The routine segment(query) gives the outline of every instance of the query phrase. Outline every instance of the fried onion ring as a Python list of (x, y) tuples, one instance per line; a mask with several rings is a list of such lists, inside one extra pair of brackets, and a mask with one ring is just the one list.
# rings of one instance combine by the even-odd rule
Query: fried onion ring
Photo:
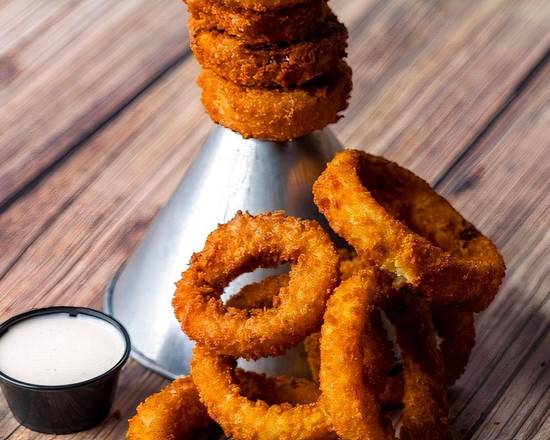
[(136, 415), (129, 420), (129, 428), (126, 436), (128, 440), (157, 440), (161, 439), (170, 440), (184, 440), (196, 438), (196, 434), (213, 423), (208, 414), (206, 409), (200, 401), (198, 393), (190, 377), (183, 377), (175, 380), (159, 392), (150, 396), (137, 407)]
[[(135, 416), (129, 420), (129, 428), (127, 434), (127, 440), (184, 440), (196, 438), (197, 433), (202, 431), (215, 422), (208, 416), (207, 410), (200, 400), (198, 392), (190, 377), (183, 377), (177, 379), (157, 393), (150, 396), (138, 406)], [(234, 376), (236, 384), (240, 387), (242, 394), (251, 400), (262, 400), (271, 405), (277, 405), (285, 403), (296, 405), (316, 402), (320, 393), (317, 385), (310, 381), (285, 376), (269, 377), (256, 373), (235, 369)]]
[[(176, 316), (190, 338), (222, 354), (250, 359), (279, 354), (319, 328), (327, 300), (339, 279), (337, 253), (328, 236), (317, 222), (296, 219), (279, 212), (262, 214), (254, 217), (240, 212), (229, 222), (220, 226), (210, 234), (202, 251), (193, 255), (189, 267), (178, 284), (173, 303)], [(280, 289), (277, 308), (248, 311), (225, 307), (219, 298), (224, 288), (239, 275), (259, 267), (270, 267), (287, 262), (291, 263), (288, 287)]]
[[(218, 355), (203, 347), (199, 346), (195, 348), (191, 364), (191, 369), (193, 380), (196, 385), (202, 400), (205, 404), (211, 417), (218, 422), (224, 431), (241, 440), (307, 440), (336, 439), (331, 426), (325, 414), (316, 402), (310, 402), (305, 398), (304, 403), (292, 404), (288, 403), (270, 404), (263, 400), (254, 400), (245, 396), (243, 391), (237, 384), (233, 374), (234, 366), (234, 360), (230, 357)], [(312, 391), (317, 385), (304, 379), (289, 379), (294, 383), (290, 387), (306, 387)]]
[(287, 287), (289, 282), (289, 278), (288, 274), (282, 274), (268, 277), (259, 282), (250, 284), (245, 286), (237, 293), (227, 300), (226, 306), (244, 310), (245, 309), (268, 308), (277, 307), (278, 303), (278, 295), (281, 289)]
[(337, 154), (314, 184), (314, 200), (320, 210), (327, 218), (332, 228), (355, 248), (359, 255), (392, 272), (400, 279), (412, 285), (431, 302), (441, 305), (456, 305), (471, 311), (480, 311), (488, 306), (496, 294), (505, 272), (504, 263), (494, 244), (469, 223), (424, 181), (409, 171), (388, 160), (359, 151), (349, 150)]
[[(383, 375), (375, 390), (377, 401), (384, 407), (391, 407), (398, 406), (402, 403), (403, 391), (403, 378), (401, 374), (397, 375), (390, 375), (393, 367), (393, 352), (392, 347), (388, 345), (388, 341), (382, 327), (376, 327), (377, 324), (371, 323), (371, 328), (374, 328), (375, 338), (381, 337), (385, 338), (376, 346), (382, 350), (376, 364), (377, 368), (381, 371)], [(314, 381), (319, 382), (320, 358), (320, 332), (316, 332), (306, 338), (304, 342), (307, 355), (307, 362)], [(363, 356), (365, 368), (369, 368), (368, 367), (373, 355), (371, 346), (363, 346)]]
[(338, 121), (340, 117), (339, 114), (347, 108), (349, 95), (352, 87), (351, 70), (342, 60), (333, 72), (299, 88), (289, 90), (275, 89), (249, 88), (237, 85), (224, 79), (208, 69), (203, 70), (199, 79), (199, 83), (203, 90), (202, 101), (211, 118), (216, 122), (239, 133), (245, 138), (252, 137), (277, 141), (284, 141), (299, 137)]
[[(377, 398), (382, 406), (396, 406), (401, 404), (403, 393), (403, 379), (401, 375), (389, 376), (394, 364), (394, 356), (393, 349), (388, 340), (378, 313), (372, 316), (372, 325), (374, 329), (374, 335), (377, 339), (377, 348), (381, 351), (376, 355), (377, 365), (385, 379), (377, 385)], [(250, 284), (244, 287), (226, 302), (226, 306), (242, 309), (268, 308), (276, 306), (280, 289), (288, 285), (288, 274), (281, 274), (268, 277), (257, 283)], [(304, 343), (307, 356), (307, 360), (313, 380), (317, 383), (319, 382), (320, 355), (320, 333), (316, 332), (305, 338)], [(365, 369), (369, 368), (369, 364), (375, 357), (371, 347), (366, 346), (364, 352)]]
[[(329, 300), (322, 329), (320, 383), (322, 394), (320, 401), (327, 412), (337, 433), (343, 438), (351, 440), (377, 439), (391, 439), (395, 438), (390, 422), (381, 412), (375, 393), (375, 385), (380, 372), (372, 369), (365, 373), (362, 353), (365, 346), (377, 347), (370, 318), (378, 306), (387, 304), (390, 281), (384, 273), (374, 268), (367, 268), (356, 273), (340, 285)], [(398, 340), (401, 346), (405, 380), (403, 425), (401, 432), (401, 439), (427, 438), (436, 440), (448, 438), (448, 431), (446, 389), (442, 379), (443, 366), (431, 326), (431, 317), (418, 314), (413, 306), (391, 315), (398, 334)], [(413, 297), (415, 307), (418, 299)], [(377, 365), (374, 358), (371, 365)]]
[[(463, 373), (469, 360), (470, 354), (475, 344), (475, 335), (474, 314), (468, 311), (464, 311), (448, 306), (440, 306), (432, 305), (432, 310), (433, 320), (437, 334), (442, 340), (440, 348), (444, 359), (446, 381), (449, 386), (453, 385)], [(341, 276), (344, 281), (358, 271), (372, 265), (369, 261), (356, 255), (350, 254), (346, 258), (342, 258), (340, 265)], [(315, 362), (314, 356), (308, 352), (308, 362)]]
[(448, 404), (447, 389), (444, 377), (444, 365), (441, 353), (437, 346), (430, 308), (428, 304), (415, 295), (399, 293), (401, 305), (397, 307), (393, 304), (386, 309), (389, 317), (396, 328), (397, 338), (402, 353), (401, 358), (403, 364), (404, 388), (403, 402), (404, 406), (400, 436), (401, 440), (427, 439), (434, 440), (446, 440), (450, 438), (448, 415)]
[(332, 13), (331, 16), (313, 37), (307, 40), (288, 45), (272, 45), (256, 48), (251, 47), (237, 38), (216, 30), (201, 30), (194, 19), (190, 20), (191, 47), (198, 61), (203, 68), (211, 70), (220, 76), (238, 85), (254, 87), (292, 87), (299, 86), (317, 77), (326, 74), (337, 65), (340, 59), (346, 56), (347, 38), (347, 31), (345, 26), (339, 22)]
[(372, 337), (371, 318), (380, 297), (386, 293), (377, 278), (381, 272), (375, 269), (366, 269), (355, 274), (341, 283), (329, 300), (321, 330), (320, 351), (321, 358), (319, 376), (322, 395), (320, 401), (329, 416), (336, 431), (341, 437), (350, 440), (374, 440), (391, 438), (391, 423), (381, 412), (376, 396), (376, 384), (380, 379), (381, 372), (371, 368), (376, 366), (376, 360), (366, 372), (363, 352), (365, 347), (370, 347), (373, 353), (377, 354), (377, 338)]
[(194, 30), (217, 30), (238, 38), (246, 44), (252, 46), (280, 43), (290, 43), (309, 38), (322, 24), (330, 11), (325, 0), (313, 0), (308, 3), (300, 4), (282, 9), (259, 12), (249, 9), (229, 7), (215, 0), (186, 0), (189, 11), (192, 15), (191, 23)]
[(235, 7), (247, 9), (251, 9), (256, 11), (263, 12), (276, 9), (284, 8), (296, 5), (309, 3), (312, 0), (215, 0), (231, 7)]

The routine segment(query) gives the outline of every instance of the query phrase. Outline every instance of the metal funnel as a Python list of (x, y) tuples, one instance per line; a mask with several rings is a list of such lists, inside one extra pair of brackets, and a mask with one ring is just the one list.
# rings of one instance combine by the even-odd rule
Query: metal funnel
[[(192, 253), (202, 248), (207, 236), (218, 224), (230, 220), (238, 210), (258, 214), (266, 211), (283, 210), (289, 214), (303, 218), (315, 218), (325, 224), (312, 200), (311, 187), (327, 163), (342, 146), (328, 129), (288, 142), (273, 142), (243, 138), (238, 134), (222, 127), (216, 126), (169, 201), (159, 214), (135, 252), (121, 268), (112, 281), (106, 293), (104, 305), (106, 311), (124, 324), (130, 334), (132, 342), (132, 356), (143, 365), (169, 378), (188, 373), (193, 343), (182, 332), (173, 312), (171, 302), (175, 289), (174, 285), (184, 271)], [(309, 374), (304, 359), (303, 347), (298, 346), (280, 357), (262, 359), (256, 362), (246, 362), (246, 368), (271, 374), (290, 374), (307, 378)], [(263, 279), (266, 269), (241, 276), (225, 290), (229, 296), (245, 284)]]

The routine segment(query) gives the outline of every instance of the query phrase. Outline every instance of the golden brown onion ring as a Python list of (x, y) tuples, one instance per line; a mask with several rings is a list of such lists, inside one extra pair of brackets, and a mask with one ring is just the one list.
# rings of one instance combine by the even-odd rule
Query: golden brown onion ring
[(265, 12), (270, 10), (284, 8), (300, 4), (307, 4), (312, 0), (215, 0), (231, 7), (235, 7), (247, 9), (251, 9), (256, 11)]
[[(375, 362), (376, 367), (383, 379), (376, 386), (377, 400), (384, 406), (396, 406), (401, 404), (403, 393), (403, 380), (402, 375), (388, 376), (394, 365), (395, 357), (392, 346), (388, 340), (379, 313), (375, 313), (372, 317), (371, 327), (373, 328), (373, 337), (377, 339), (376, 344), (377, 353), (373, 353), (374, 347), (368, 346), (364, 347), (363, 357), (366, 371), (371, 367), (371, 363)], [(269, 276), (260, 282), (250, 284), (244, 287), (226, 302), (226, 306), (242, 309), (269, 308), (277, 305), (279, 290), (288, 285), (288, 274)], [(320, 332), (316, 332), (307, 337), (304, 341), (308, 364), (314, 381), (318, 383), (319, 379), (320, 355)], [(344, 254), (340, 251), (341, 256), (349, 256), (349, 254)], [(340, 265), (345, 264), (343, 260)]]
[[(372, 369), (363, 376), (364, 365), (362, 354), (365, 346), (375, 347), (377, 343), (370, 320), (379, 305), (387, 305), (390, 281), (385, 273), (373, 268), (369, 268), (356, 273), (340, 285), (329, 300), (321, 333), (321, 357), (320, 384), (322, 395), (320, 400), (329, 415), (336, 431), (342, 438), (353, 440), (378, 440), (395, 438), (391, 424), (382, 414), (376, 398), (375, 389), (377, 371)], [(431, 325), (431, 316), (418, 307), (418, 298), (413, 298), (414, 302), (396, 312), (392, 309), (390, 316), (397, 330), (398, 340), (401, 348), (405, 382), (403, 425), (400, 438), (409, 440), (417, 438), (439, 440), (448, 438), (448, 431), (446, 389), (443, 380), (443, 366)], [(371, 366), (378, 362), (373, 357)]]
[(302, 136), (338, 121), (341, 113), (347, 108), (349, 95), (352, 87), (351, 70), (342, 60), (333, 72), (299, 88), (289, 90), (277, 89), (247, 88), (226, 80), (209, 70), (203, 70), (198, 82), (202, 88), (202, 102), (213, 121), (238, 132), (246, 138), (251, 137), (279, 141), (284, 141)]
[[(375, 440), (392, 438), (391, 422), (382, 414), (376, 395), (376, 383), (380, 380), (380, 376), (376, 377), (377, 372), (371, 368), (366, 375), (363, 353), (365, 347), (371, 347), (373, 354), (377, 352), (377, 338), (373, 337), (370, 318), (375, 312), (381, 297), (385, 296), (387, 291), (384, 287), (384, 281), (379, 281), (380, 272), (375, 269), (367, 269), (358, 272), (341, 283), (329, 300), (321, 330), (320, 349), (320, 386), (322, 394), (320, 401), (325, 409), (336, 431), (342, 438), (352, 440)], [(376, 360), (372, 366), (376, 367)]]
[[(325, 414), (316, 402), (299, 403), (294, 405), (289, 403), (271, 404), (261, 399), (254, 400), (246, 396), (234, 377), (234, 360), (229, 357), (217, 355), (203, 347), (199, 346), (195, 348), (191, 364), (192, 376), (202, 400), (205, 404), (211, 417), (228, 433), (241, 440), (306, 440), (336, 439), (331, 426)], [(313, 383), (302, 379), (291, 379), (294, 384), (289, 387), (308, 387), (311, 391), (317, 386)]]
[[(475, 336), (474, 313), (467, 311), (463, 311), (454, 307), (448, 306), (440, 306), (432, 305), (432, 310), (433, 320), (438, 336), (442, 339), (441, 348), (445, 366), (445, 373), (447, 385), (453, 385), (463, 373), (469, 360), (470, 354), (475, 344)], [(344, 280), (350, 277), (354, 273), (371, 265), (370, 261), (350, 253), (346, 258), (342, 258), (340, 265), (341, 278)], [(315, 363), (314, 355), (308, 352), (308, 362)], [(393, 396), (389, 391), (388, 397)], [(393, 385), (388, 382), (388, 386)]]
[(129, 428), (126, 436), (128, 440), (190, 440), (196, 438), (197, 433), (213, 423), (204, 406), (200, 401), (198, 393), (190, 377), (182, 377), (172, 382), (161, 391), (150, 396), (138, 406), (136, 415), (129, 420)]
[[(377, 367), (384, 379), (376, 386), (377, 398), (382, 406), (396, 406), (401, 404), (403, 393), (403, 380), (402, 375), (388, 376), (394, 364), (394, 354), (393, 349), (387, 338), (378, 312), (372, 318), (372, 326), (374, 330), (374, 336), (377, 340), (377, 348), (380, 352), (376, 354)], [(226, 302), (226, 306), (241, 309), (270, 308), (277, 305), (279, 290), (288, 285), (288, 274), (281, 274), (268, 277), (257, 283), (250, 284), (244, 287)], [(316, 332), (304, 339), (308, 365), (314, 381), (318, 383), (319, 379), (320, 355), (320, 333)], [(369, 346), (364, 349), (364, 355), (365, 370), (371, 368), (370, 363), (374, 360), (373, 348)]]
[(448, 417), (448, 405), (447, 390), (444, 374), (444, 365), (441, 353), (437, 346), (430, 308), (428, 304), (415, 295), (399, 293), (399, 307), (393, 304), (385, 310), (396, 329), (397, 340), (402, 352), (401, 359), (403, 364), (404, 388), (403, 403), (404, 407), (400, 435), (401, 440), (428, 439), (433, 440), (450, 440)]
[(259, 12), (249, 9), (229, 7), (216, 0), (185, 0), (192, 15), (191, 26), (194, 30), (207, 31), (216, 30), (221, 31), (229, 35), (237, 37), (244, 43), (251, 46), (280, 43), (290, 43), (309, 38), (322, 24), (330, 11), (325, 0), (316, 0), (281, 9)]
[[(255, 216), (239, 213), (229, 222), (220, 226), (210, 234), (202, 251), (193, 255), (188, 269), (178, 283), (173, 303), (177, 318), (190, 338), (220, 353), (237, 357), (254, 358), (279, 354), (319, 328), (327, 300), (338, 281), (338, 255), (328, 236), (317, 222), (297, 219), (279, 212)], [(280, 290), (277, 307), (248, 311), (225, 307), (219, 298), (224, 288), (240, 274), (251, 271), (259, 267), (271, 267), (287, 262), (291, 264), (288, 287)]]
[[(377, 347), (382, 350), (376, 368), (382, 372), (381, 381), (376, 386), (375, 391), (377, 400), (382, 407), (394, 406), (398, 406), (402, 403), (403, 391), (403, 378), (401, 374), (394, 375), (390, 375), (393, 364), (389, 365), (386, 360), (394, 358), (387, 355), (393, 355), (393, 350), (387, 345), (388, 341), (385, 334), (383, 334), (385, 341)], [(320, 333), (318, 332), (307, 337), (304, 342), (307, 355), (307, 362), (314, 381), (319, 382), (320, 358)], [(365, 369), (370, 367), (372, 352), (372, 347), (365, 345), (363, 353)], [(382, 334), (377, 329), (373, 332)], [(388, 347), (391, 351), (387, 351)], [(378, 338), (378, 335), (373, 336)]]
[(288, 274), (282, 274), (268, 277), (259, 282), (247, 285), (226, 301), (226, 307), (232, 307), (245, 310), (247, 309), (268, 308), (277, 307), (278, 303), (278, 295), (281, 289), (288, 286), (289, 278)]
[(338, 22), (337, 18), (331, 14), (331, 18), (324, 24), (314, 36), (307, 40), (288, 45), (272, 45), (256, 48), (250, 46), (237, 38), (215, 30), (201, 30), (193, 18), (190, 22), (191, 46), (198, 61), (203, 68), (211, 70), (221, 77), (239, 85), (253, 87), (294, 87), (299, 86), (315, 78), (328, 73), (346, 55), (347, 39), (347, 31), (345, 26)]
[(398, 278), (415, 287), (431, 302), (441, 305), (457, 305), (471, 311), (480, 311), (487, 307), (497, 293), (505, 271), (504, 263), (495, 246), (455, 210), (424, 181), (409, 171), (388, 160), (359, 151), (349, 150), (336, 155), (314, 185), (314, 199), (321, 212), (326, 216), (332, 228), (350, 243), (362, 257), (394, 273)]
[[(135, 416), (129, 420), (129, 428), (127, 434), (127, 440), (187, 440), (195, 439), (198, 433), (215, 423), (208, 415), (206, 408), (201, 402), (197, 391), (190, 377), (183, 377), (175, 380), (159, 392), (152, 395), (139, 405)], [(244, 396), (251, 400), (262, 400), (271, 405), (287, 403), (295, 405), (312, 403), (316, 401), (320, 393), (317, 385), (310, 381), (285, 376), (267, 377), (263, 375), (236, 369), (234, 375), (236, 383), (240, 388)]]

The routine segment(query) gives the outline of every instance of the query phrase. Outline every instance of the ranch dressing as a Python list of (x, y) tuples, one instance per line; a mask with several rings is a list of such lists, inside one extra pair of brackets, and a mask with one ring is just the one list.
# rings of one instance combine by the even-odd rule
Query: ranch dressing
[(31, 317), (16, 324), (0, 337), (0, 371), (16, 380), (36, 385), (67, 385), (82, 382), (96, 377), (108, 371), (122, 359), (126, 348), (126, 342), (120, 331), (110, 323), (96, 317), (83, 314), (72, 316), (65, 312), (59, 312), (46, 315)]

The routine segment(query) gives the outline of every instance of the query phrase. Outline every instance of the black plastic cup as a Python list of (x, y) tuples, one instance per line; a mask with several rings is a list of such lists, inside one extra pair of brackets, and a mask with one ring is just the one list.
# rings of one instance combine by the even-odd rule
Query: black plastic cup
[(126, 346), (124, 354), (117, 364), (106, 372), (94, 378), (74, 384), (49, 386), (29, 384), (15, 379), (0, 371), (0, 385), (9, 406), (16, 420), (33, 431), (51, 434), (65, 434), (77, 432), (92, 428), (105, 419), (109, 412), (114, 398), (120, 371), (129, 357), (131, 345), (129, 336), (125, 328), (118, 321), (103, 313), (89, 308), (73, 307), (50, 307), (29, 311), (11, 318), (0, 325), (0, 338), (15, 324), (33, 317), (61, 313), (69, 314), (70, 316), (85, 315), (96, 317), (109, 323), (119, 330), (125, 340)]

